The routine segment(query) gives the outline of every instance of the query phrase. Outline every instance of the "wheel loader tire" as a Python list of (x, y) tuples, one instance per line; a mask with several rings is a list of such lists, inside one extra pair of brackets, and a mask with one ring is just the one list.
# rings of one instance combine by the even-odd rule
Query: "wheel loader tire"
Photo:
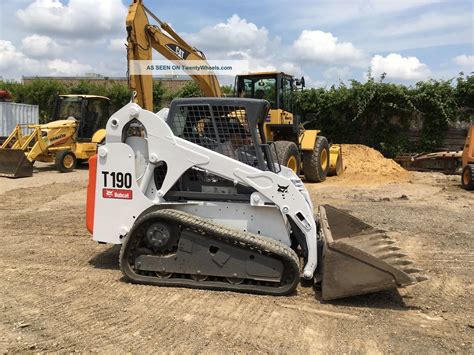
[(272, 150), (272, 153), (274, 162), (279, 162), (280, 164), (290, 168), (292, 170), (299, 176), (301, 164), (301, 158), (299, 150), (297, 146), (294, 142), (288, 141), (276, 141), (273, 143), (274, 147)]
[(73, 171), (75, 168), (77, 163), (77, 159), (74, 153), (70, 151), (61, 151), (56, 154), (55, 159), (55, 165), (58, 171), (65, 173)]
[(467, 190), (470, 191), (474, 190), (474, 164), (467, 164), (463, 169), (461, 177), (462, 187)]
[(329, 168), (329, 161), (330, 153), (328, 140), (322, 136), (317, 136), (314, 148), (312, 152), (305, 152), (303, 156), (303, 166), (304, 176), (307, 182), (321, 182), (325, 180), (327, 176)]

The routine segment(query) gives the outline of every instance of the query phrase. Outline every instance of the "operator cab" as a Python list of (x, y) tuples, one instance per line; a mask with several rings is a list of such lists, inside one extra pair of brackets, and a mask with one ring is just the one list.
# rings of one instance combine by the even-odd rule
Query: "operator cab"
[(245, 98), (266, 99), (270, 104), (272, 109), (280, 109), (289, 112), (293, 111), (291, 96), (293, 91), (304, 88), (304, 76), (300, 79), (295, 79), (290, 75), (280, 72), (267, 72), (263, 73), (256, 73), (236, 76), (235, 89), (235, 96)]
[(77, 141), (90, 141), (95, 132), (100, 129), (105, 129), (110, 113), (110, 99), (102, 96), (88, 95), (59, 95), (56, 101), (54, 113), (51, 121), (62, 120), (77, 120), (79, 124), (77, 130)]

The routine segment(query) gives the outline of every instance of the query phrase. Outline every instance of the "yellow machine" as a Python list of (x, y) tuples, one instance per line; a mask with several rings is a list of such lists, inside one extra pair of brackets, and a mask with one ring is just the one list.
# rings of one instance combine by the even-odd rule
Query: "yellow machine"
[[(290, 167), (296, 174), (303, 173), (307, 182), (320, 182), (325, 180), (328, 174), (339, 175), (344, 171), (341, 148), (337, 145), (330, 146), (326, 138), (320, 135), (318, 130), (305, 130), (293, 114), (294, 110), (292, 99), (293, 91), (299, 86), (304, 88), (304, 79), (298, 80), (287, 74), (278, 72), (269, 72), (236, 76), (236, 95), (241, 97), (265, 99), (270, 102), (271, 108), (265, 126), (265, 135), (268, 142), (273, 142), (274, 157), (278, 159), (281, 164)], [(135, 60), (151, 60), (153, 48), (172, 62), (179, 64), (186, 60), (196, 60), (205, 61), (206, 57), (202, 52), (191, 46), (178, 35), (168, 24), (162, 21), (145, 6), (142, 0), (134, 0), (130, 5), (126, 23), (128, 47), (127, 53), (128, 61)], [(135, 102), (147, 110), (153, 111), (153, 80), (151, 75), (130, 75), (129, 80), (130, 89), (136, 92)], [(211, 70), (203, 75), (190, 75), (200, 88), (204, 96), (213, 97), (221, 97), (222, 93), (218, 80)], [(151, 25), (148, 20), (147, 14), (156, 21), (159, 25)]]
[(33, 175), (33, 165), (35, 161), (55, 163), (57, 169), (62, 172), (70, 172), (75, 168), (77, 161), (85, 161), (97, 152), (97, 144), (103, 142), (105, 137), (105, 127), (109, 114), (110, 100), (106, 97), (91, 95), (60, 95), (57, 99), (52, 122), (40, 125), (18, 125), (0, 147), (0, 176), (13, 177), (28, 177)]
[(239, 97), (265, 99), (270, 103), (270, 110), (265, 125), (265, 135), (268, 140), (273, 142), (275, 155), (281, 164), (288, 166), (297, 174), (301, 172), (301, 165), (306, 181), (312, 182), (320, 182), (325, 180), (328, 174), (339, 175), (343, 172), (342, 152), (339, 145), (330, 146), (327, 139), (319, 134), (320, 130), (305, 130), (294, 113), (295, 105), (292, 99), (295, 90), (304, 88), (304, 78), (298, 79), (282, 72), (264, 72), (237, 76), (235, 82), (235, 94)]
[(462, 178), (461, 180), (463, 188), (467, 190), (474, 190), (474, 125), (471, 125), (468, 132), (465, 143), (462, 156), (462, 168), (463, 166), (462, 174)]
[[(193, 60), (206, 61), (206, 57), (202, 52), (186, 43), (167, 23), (163, 22), (159, 19), (149, 10), (145, 6), (141, 0), (134, 0), (129, 7), (128, 14), (126, 20), (127, 42), (127, 57), (129, 62), (132, 60), (152, 60), (152, 50), (154, 49), (167, 59), (179, 64), (181, 62), (187, 60)], [(151, 75), (129, 75), (129, 88), (137, 93), (135, 101), (143, 108), (153, 111), (153, 79)], [(218, 97), (222, 96), (221, 88), (216, 76), (209, 72), (209, 75), (190, 75), (198, 85), (205, 96), (214, 97)], [(158, 24), (158, 26), (150, 25), (147, 16), (147, 12)]]

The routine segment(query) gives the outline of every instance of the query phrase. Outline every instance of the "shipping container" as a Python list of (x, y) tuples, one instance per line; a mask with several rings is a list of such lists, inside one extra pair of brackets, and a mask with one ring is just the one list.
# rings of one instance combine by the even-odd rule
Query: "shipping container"
[(39, 124), (39, 107), (36, 105), (32, 105), (8, 102), (0, 102), (0, 140), (2, 140), (10, 134), (14, 129), (17, 124)]

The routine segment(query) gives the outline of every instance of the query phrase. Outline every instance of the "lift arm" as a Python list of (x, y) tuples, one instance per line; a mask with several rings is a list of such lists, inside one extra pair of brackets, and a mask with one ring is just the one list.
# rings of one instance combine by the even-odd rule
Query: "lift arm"
[[(186, 60), (193, 60), (206, 61), (206, 57), (202, 52), (186, 43), (167, 23), (162, 21), (158, 18), (148, 9), (144, 5), (142, 0), (134, 0), (130, 6), (126, 21), (127, 37), (127, 58), (129, 63), (132, 60), (152, 60), (152, 48), (169, 60), (178, 64)], [(137, 93), (135, 100), (140, 106), (148, 110), (153, 111), (153, 79), (151, 75), (129, 75), (129, 88)], [(188, 73), (197, 84), (205, 96), (212, 97), (218, 97), (222, 96), (220, 85), (215, 74), (210, 71), (205, 75), (192, 75)], [(147, 14), (151, 16), (158, 24), (158, 26), (149, 24)]]

